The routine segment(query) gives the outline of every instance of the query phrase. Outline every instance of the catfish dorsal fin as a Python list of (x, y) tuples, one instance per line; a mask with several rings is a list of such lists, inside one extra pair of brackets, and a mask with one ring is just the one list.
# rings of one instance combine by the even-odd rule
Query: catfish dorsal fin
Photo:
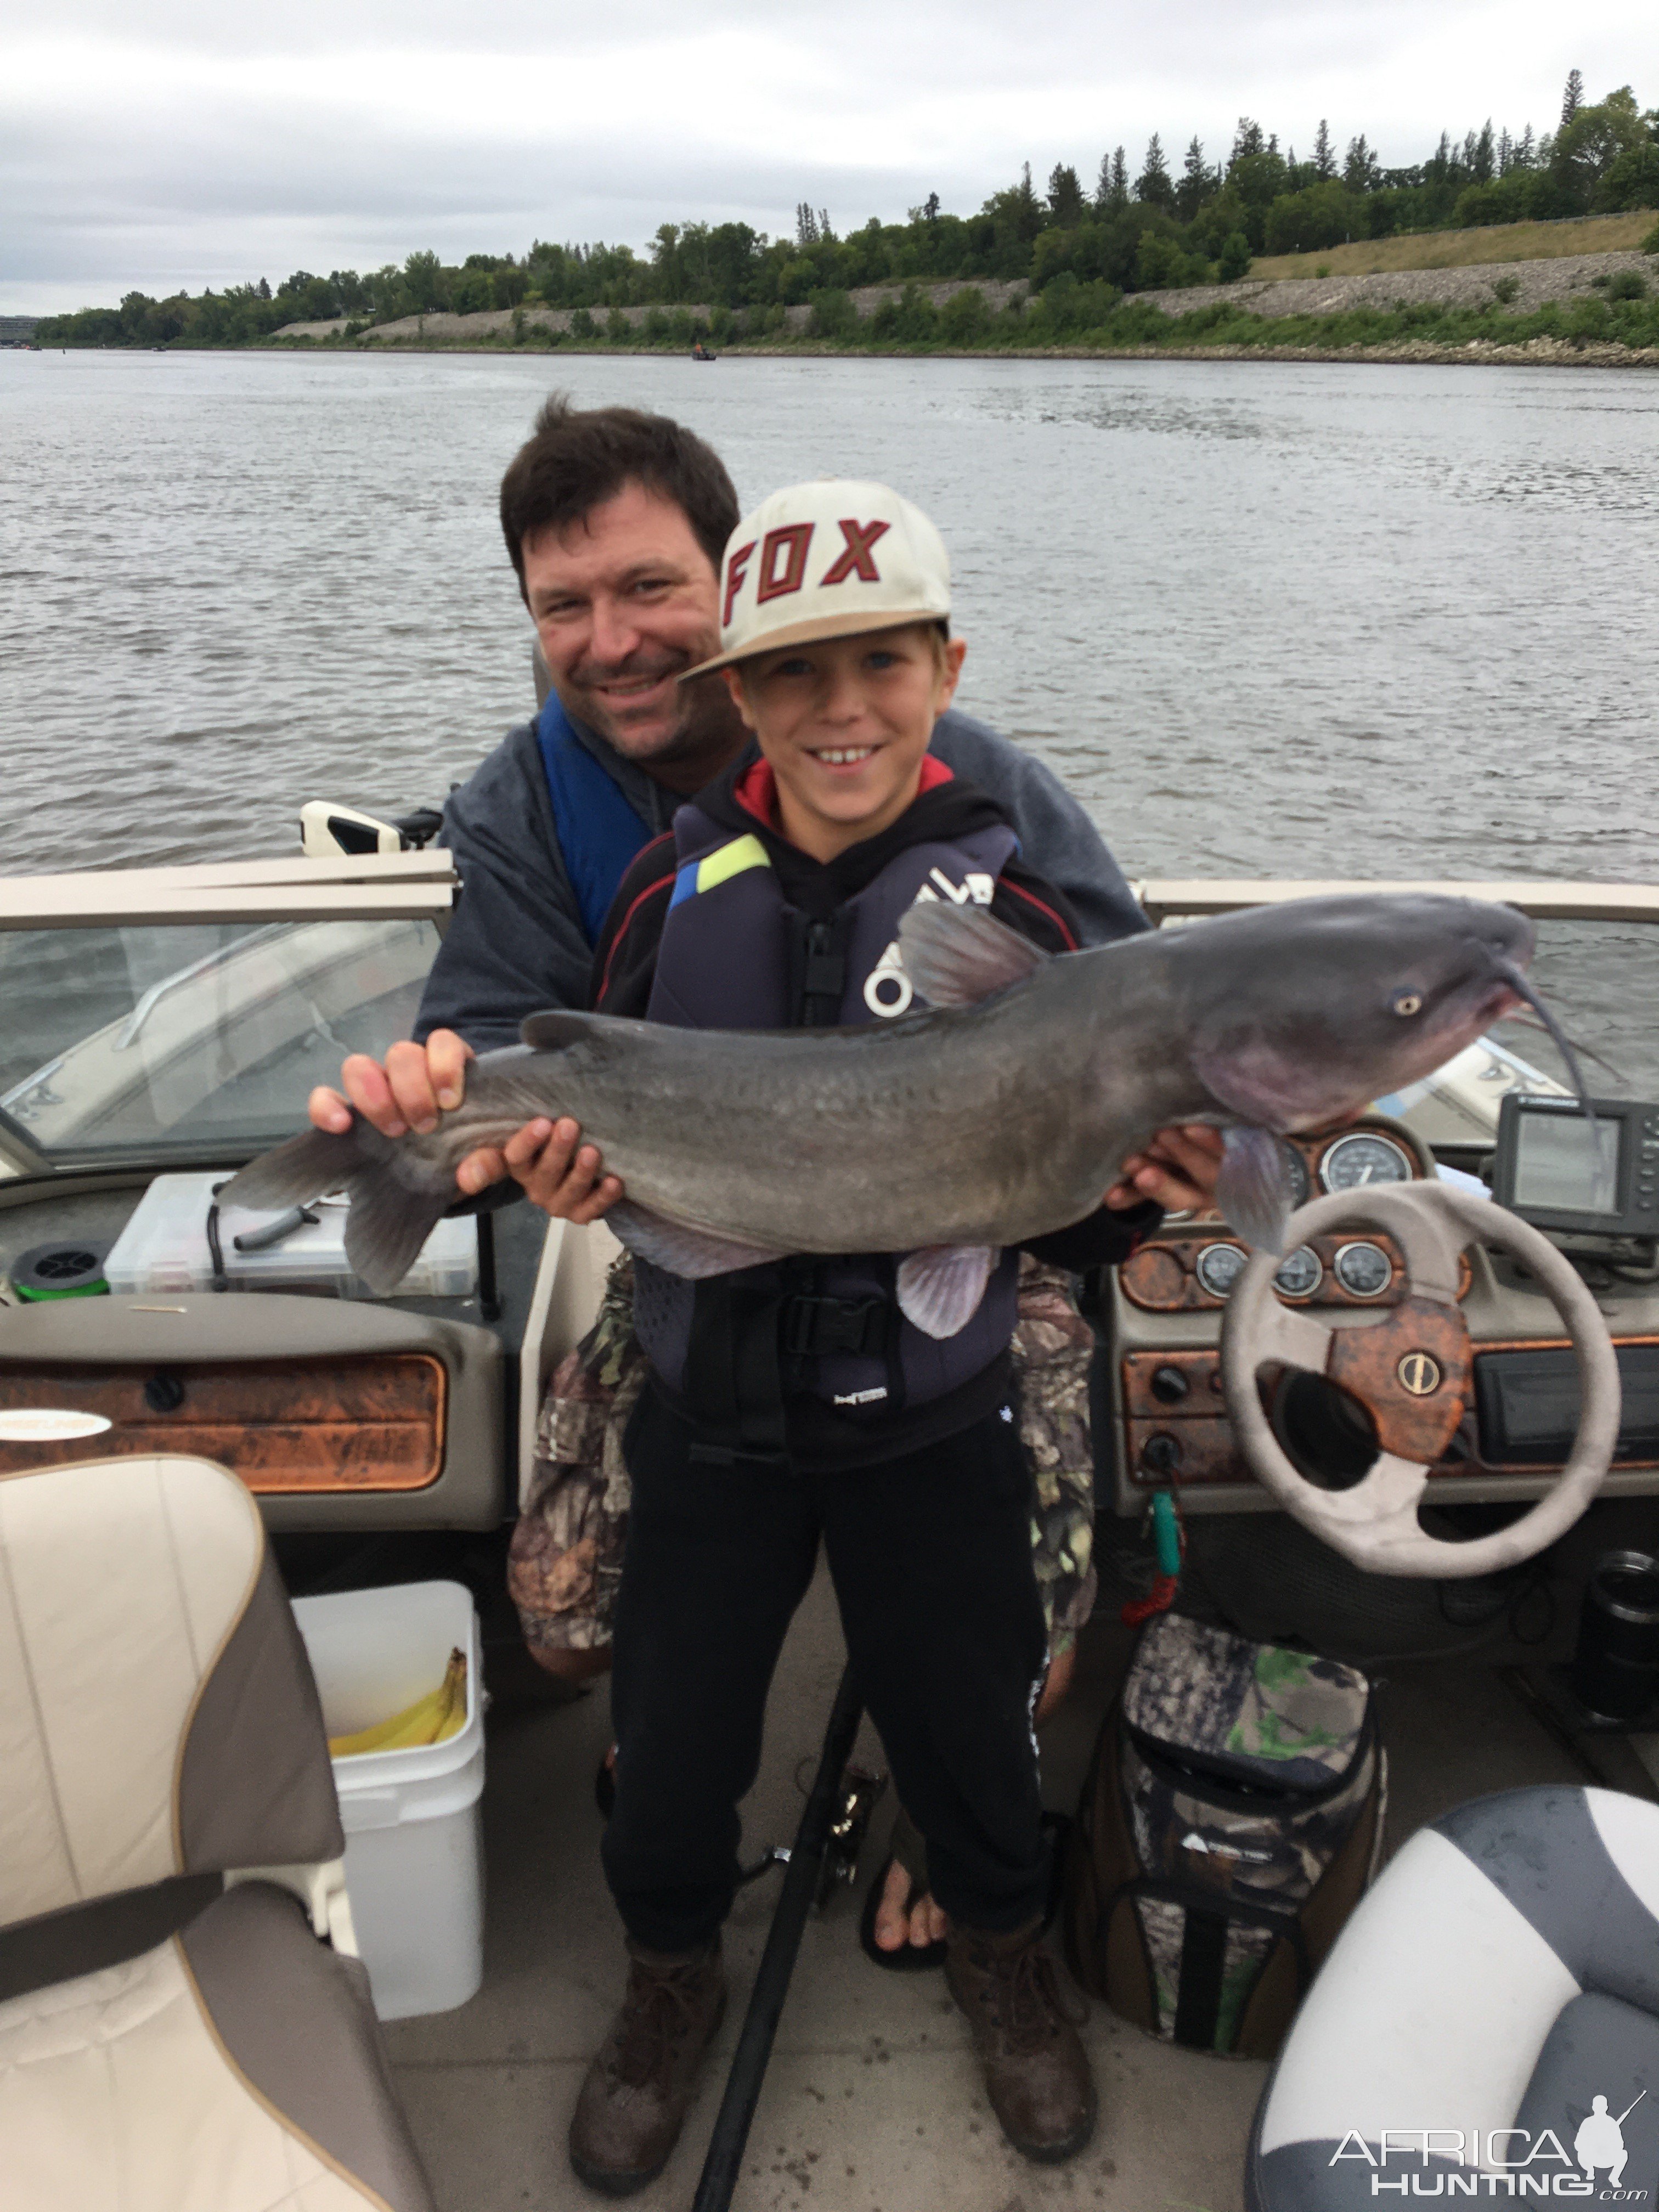
[(1050, 956), (981, 908), (932, 901), (909, 908), (900, 922), (898, 938), (905, 970), (917, 992), (933, 1006), (970, 1006), (1028, 977), (1046, 963)]
[(523, 1044), (541, 1050), (556, 1050), (580, 1042), (592, 1036), (594, 1024), (604, 1018), (586, 1011), (556, 1008), (532, 1013), (521, 1021), (520, 1034)]

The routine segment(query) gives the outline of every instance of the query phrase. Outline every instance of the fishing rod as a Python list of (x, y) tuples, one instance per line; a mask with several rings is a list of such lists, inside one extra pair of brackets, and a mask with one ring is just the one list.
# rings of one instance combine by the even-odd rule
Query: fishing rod
[(818, 1767), (787, 1863), (785, 1876), (696, 2193), (691, 2212), (728, 2212), (808, 1915), (817, 1897), (838, 1808), (842, 1775), (848, 1762), (862, 1714), (862, 1702), (849, 1664), (841, 1679), (824, 1735)]

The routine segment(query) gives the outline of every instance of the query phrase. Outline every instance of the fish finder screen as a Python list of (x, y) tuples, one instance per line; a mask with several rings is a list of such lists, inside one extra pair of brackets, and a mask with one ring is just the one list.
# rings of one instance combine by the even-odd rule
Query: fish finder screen
[(1593, 1123), (1580, 1116), (1553, 1112), (1522, 1112), (1517, 1130), (1512, 1205), (1520, 1208), (1606, 1215), (1618, 1212), (1620, 1124), (1602, 1119)]

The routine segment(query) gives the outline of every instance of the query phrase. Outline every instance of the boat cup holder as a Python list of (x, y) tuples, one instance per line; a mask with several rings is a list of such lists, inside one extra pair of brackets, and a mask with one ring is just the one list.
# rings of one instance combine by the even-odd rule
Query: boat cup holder
[(1642, 1552), (1619, 1549), (1602, 1555), (1593, 1566), (1585, 1589), (1576, 1650), (1568, 1674), (1572, 1692), (1591, 1713), (1605, 1720), (1637, 1721), (1659, 1701), (1659, 1561)]

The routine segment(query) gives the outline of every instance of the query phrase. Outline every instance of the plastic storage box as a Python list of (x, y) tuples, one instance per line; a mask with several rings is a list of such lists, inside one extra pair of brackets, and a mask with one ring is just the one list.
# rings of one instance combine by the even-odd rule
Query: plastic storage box
[(369, 1753), (332, 1763), (346, 1841), (345, 1872), (355, 1928), (379, 2017), (391, 2020), (451, 2009), (473, 1996), (483, 1978), (483, 1879), (479, 1801), (484, 1779), (481, 1637), (470, 1593), (458, 1583), (436, 1581), (297, 1600), (293, 1609), (313, 1665), (330, 1736), (356, 1731), (392, 1716), (439, 1684), (454, 1647), (468, 1654), (467, 1717), (455, 1736), (428, 1747)]
[[(147, 1294), (207, 1291), (213, 1285), (213, 1263), (206, 1228), (215, 1187), (228, 1179), (225, 1174), (166, 1174), (153, 1180), (108, 1255), (103, 1272), (111, 1292)], [(249, 1254), (235, 1250), (234, 1238), (281, 1218), (281, 1212), (221, 1206), (218, 1228), (227, 1281), (231, 1289), (326, 1291), (343, 1297), (369, 1295), (346, 1261), (343, 1241), (347, 1209), (343, 1204), (316, 1204), (317, 1223), (301, 1225), (279, 1243)], [(477, 1220), (461, 1217), (440, 1221), (395, 1292), (401, 1297), (466, 1297), (477, 1291)]]

